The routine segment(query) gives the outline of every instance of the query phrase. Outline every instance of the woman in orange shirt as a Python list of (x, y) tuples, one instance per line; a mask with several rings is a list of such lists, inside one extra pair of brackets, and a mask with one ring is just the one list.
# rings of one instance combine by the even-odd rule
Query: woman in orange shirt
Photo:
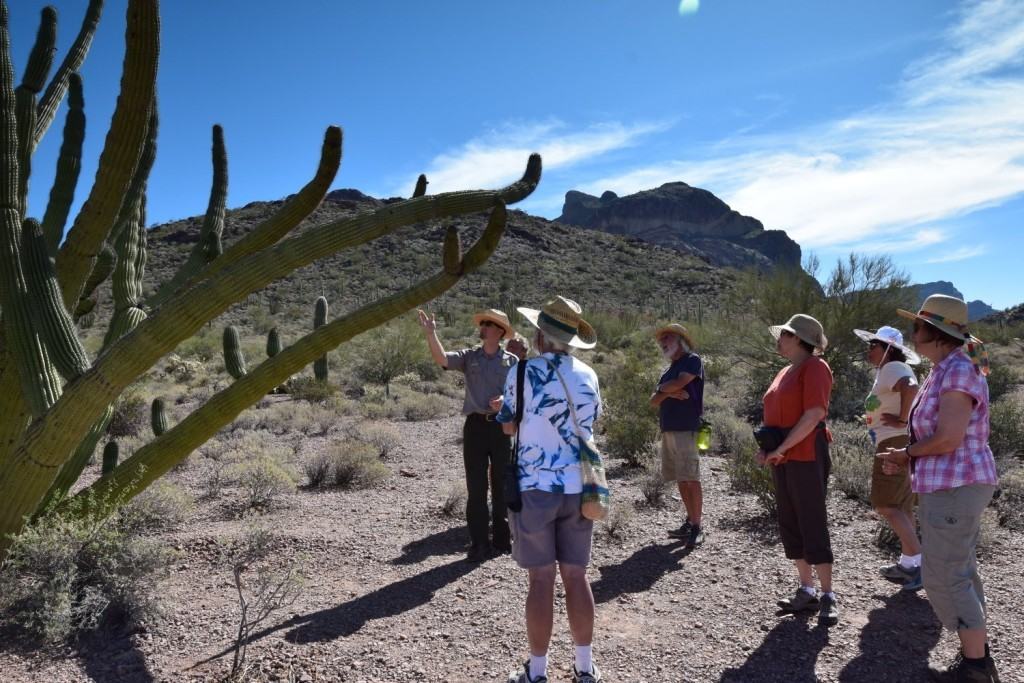
[[(832, 568), (833, 558), (827, 522), (826, 501), (827, 484), (830, 470), (829, 437), (824, 421), (827, 414), (833, 379), (829, 365), (817, 355), (826, 349), (827, 339), (820, 323), (810, 315), (796, 314), (785, 324), (770, 327), (770, 331), (777, 341), (777, 352), (791, 362), (776, 375), (763, 400), (765, 426), (780, 428), (785, 435), (781, 443), (770, 452), (758, 451), (758, 462), (772, 466), (776, 495), (778, 523), (786, 557), (794, 561), (799, 577), (800, 585), (793, 596), (779, 601), (779, 606), (786, 612), (818, 611), (820, 623), (831, 626), (838, 622), (838, 609), (832, 587)], [(820, 599), (816, 591), (813, 576), (816, 572), (821, 590)]]

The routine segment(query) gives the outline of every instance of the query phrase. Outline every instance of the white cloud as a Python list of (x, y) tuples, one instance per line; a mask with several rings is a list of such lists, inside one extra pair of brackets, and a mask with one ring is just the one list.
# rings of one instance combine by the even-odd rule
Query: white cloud
[(978, 245), (973, 247), (963, 246), (947, 254), (928, 259), (924, 262), (930, 264), (945, 263), (970, 259), (987, 253), (987, 245)]

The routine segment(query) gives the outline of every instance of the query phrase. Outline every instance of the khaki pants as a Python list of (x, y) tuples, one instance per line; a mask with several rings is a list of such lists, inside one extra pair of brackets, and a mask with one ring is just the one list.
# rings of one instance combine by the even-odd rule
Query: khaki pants
[(951, 631), (986, 628), (985, 601), (982, 583), (977, 570), (976, 551), (982, 515), (996, 489), (993, 485), (975, 484), (942, 491), (919, 494), (919, 519), (922, 535), (922, 579), (929, 600), (936, 615), (944, 626)]

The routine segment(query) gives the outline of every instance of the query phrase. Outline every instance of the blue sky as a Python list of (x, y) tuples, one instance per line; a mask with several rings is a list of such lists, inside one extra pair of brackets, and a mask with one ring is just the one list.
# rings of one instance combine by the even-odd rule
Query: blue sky
[[(420, 171), (431, 179), (430, 192), (498, 186), (520, 175), (530, 151), (543, 153), (546, 173), (537, 193), (518, 208), (555, 218), (567, 190), (634, 192), (677, 179), (713, 191), (739, 211), (785, 231), (827, 263), (852, 250), (888, 253), (918, 281), (951, 279), (965, 295), (1002, 307), (1024, 302), (1024, 278), (1016, 274), (1024, 243), (1020, 222), (1024, 196), (1024, 0), (859, 2), (702, 0), (697, 11), (681, 15), (677, 1), (574, 0), (489, 3), (468, 0), (428, 3), (308, 0), (164, 2), (160, 75), (161, 135), (148, 198), (152, 223), (203, 213), (208, 198), (210, 125), (224, 125), (230, 160), (229, 206), (283, 197), (299, 189), (313, 173), (324, 128), (337, 123), (345, 129), (344, 159), (335, 187), (354, 187), (376, 196), (409, 194)], [(124, 0), (107, 0), (100, 32), (83, 70), (88, 124), (80, 199), (92, 177), (116, 95), (123, 46)], [(35, 157), (30, 212), (43, 213), (63, 116), (59, 118)], [(10, 7), (16, 70), (24, 65), (41, 5), (19, 0)], [(86, 1), (57, 1), (61, 54), (76, 33)]]

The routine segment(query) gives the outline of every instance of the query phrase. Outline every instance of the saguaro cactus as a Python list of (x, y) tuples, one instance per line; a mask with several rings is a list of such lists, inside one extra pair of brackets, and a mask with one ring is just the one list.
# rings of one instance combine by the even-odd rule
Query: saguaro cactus
[(154, 436), (158, 437), (167, 431), (168, 425), (164, 400), (158, 396), (152, 401), (151, 408), (151, 425)]
[[(414, 274), (407, 289), (377, 299), (316, 329), (254, 367), (81, 492), (81, 514), (105, 514), (111, 506), (89, 504), (93, 500), (122, 502), (144, 489), (274, 387), (343, 342), (439, 296), (482, 265), (497, 247), (506, 219), (505, 204), (520, 201), (535, 189), (542, 171), (539, 155), (531, 156), (522, 179), (500, 190), (425, 194), (426, 182), (417, 183), (416, 197), (308, 229), (293, 237), (289, 233), (318, 207), (334, 179), (341, 159), (342, 132), (333, 126), (326, 130), (318, 168), (309, 183), (286, 201), (275, 214), (229, 245), (221, 242), (227, 187), (227, 156), (220, 127), (213, 129), (213, 185), (199, 246), (182, 270), (145, 301), (142, 287), (146, 257), (145, 206), (149, 170), (155, 157), (157, 126), (155, 91), (159, 37), (158, 0), (128, 0), (124, 66), (120, 92), (91, 189), (61, 244), (77, 182), (85, 120), (82, 82), (77, 75), (99, 21), (101, 0), (91, 0), (77, 39), (44, 91), (54, 51), (56, 16), (47, 8), (22, 80), (16, 91), (10, 49), (6, 0), (0, 0), (0, 318), (0, 532), (0, 562), (14, 533), (50, 499), (70, 491), (103, 434), (115, 400), (159, 360), (239, 300), (298, 269), (341, 250), (356, 247), (403, 227), (436, 219), (491, 211), (488, 226), (475, 244), (463, 255), (455, 228), (446, 231), (441, 269), (435, 274)], [(54, 186), (41, 224), (32, 220), (26, 198), (33, 152), (52, 121), (66, 92), (70, 101)], [(88, 308), (92, 290), (110, 276), (115, 310), (100, 354), (93, 358), (78, 341), (72, 313)]]
[(223, 351), (225, 367), (228, 373), (235, 379), (239, 379), (247, 373), (247, 367), (244, 355), (240, 347), (239, 333), (234, 326), (228, 326), (224, 329), (223, 336)]
[[(324, 296), (320, 296), (315, 300), (313, 327), (314, 330), (318, 329), (327, 323), (328, 303)], [(314, 375), (317, 381), (325, 383), (328, 381), (328, 364), (326, 354), (314, 360)]]
[(268, 333), (266, 345), (266, 353), (268, 358), (272, 358), (281, 352), (281, 343), (278, 330), (276, 327), (271, 329)]
[(119, 459), (119, 447), (117, 441), (111, 440), (105, 444), (102, 455), (102, 461), (101, 470), (103, 475), (109, 474), (117, 467)]

